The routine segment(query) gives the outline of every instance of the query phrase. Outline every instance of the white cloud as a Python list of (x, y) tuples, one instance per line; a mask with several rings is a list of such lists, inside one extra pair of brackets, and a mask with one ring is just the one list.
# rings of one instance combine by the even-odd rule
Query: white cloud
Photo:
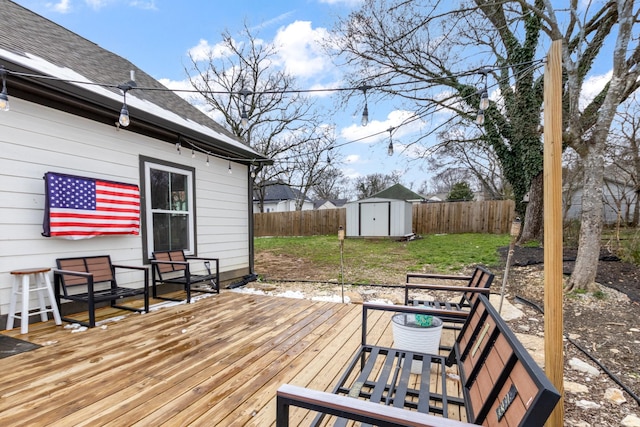
[(253, 33), (260, 30), (268, 27), (274, 24), (282, 21), (286, 19), (294, 13), (296, 11), (290, 11), (282, 14), (274, 18), (268, 20), (250, 28), (250, 31)]
[(350, 7), (354, 7), (359, 5), (363, 3), (363, 0), (319, 0), (320, 3), (323, 3), (331, 5), (344, 5)]
[(47, 4), (45, 6), (49, 9), (59, 13), (64, 13), (62, 14), (68, 13), (71, 11), (71, 7), (70, 0), (61, 0), (57, 3), (45, 3)]
[(97, 10), (111, 3), (111, 0), (85, 0), (85, 3), (89, 6), (95, 10)]
[(345, 157), (344, 162), (348, 164), (359, 163), (361, 158), (360, 155), (356, 154), (350, 154)]
[(369, 106), (369, 114), (370, 120), (368, 125), (363, 127), (359, 124), (353, 124), (341, 130), (340, 136), (348, 141), (355, 141), (363, 143), (372, 143), (389, 138), (389, 129), (394, 128), (392, 132), (392, 138), (399, 138), (405, 135), (418, 131), (424, 126), (424, 122), (420, 119), (416, 118), (413, 112), (404, 110), (395, 110), (389, 113), (385, 120), (371, 120), (373, 114), (371, 106)]
[(323, 28), (312, 29), (310, 21), (295, 21), (295, 22), (279, 29), (274, 39), (273, 43), (279, 54), (281, 65), (289, 73), (295, 77), (307, 78), (325, 75), (332, 67), (331, 60), (323, 51), (321, 45), (321, 41), (328, 36), (327, 30)]
[(218, 43), (212, 47), (206, 39), (200, 39), (199, 44), (189, 49), (188, 53), (194, 60), (198, 61), (202, 61), (207, 60), (211, 57), (212, 58), (220, 58), (225, 57), (231, 54), (231, 50), (226, 46), (222, 43)]
[(581, 111), (600, 93), (605, 86), (611, 79), (612, 75), (612, 71), (610, 71), (603, 75), (597, 75), (588, 77), (583, 83), (579, 103), (579, 107)]
[(145, 10), (158, 10), (158, 9), (155, 3), (155, 0), (132, 0), (129, 5), (133, 7)]

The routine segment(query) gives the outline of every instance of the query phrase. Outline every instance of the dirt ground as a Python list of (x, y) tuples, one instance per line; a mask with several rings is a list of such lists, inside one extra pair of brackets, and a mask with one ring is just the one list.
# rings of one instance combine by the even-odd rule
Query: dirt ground
[[(625, 263), (603, 251), (599, 264), (596, 281), (601, 289), (597, 294), (564, 294), (565, 426), (599, 426), (640, 425), (640, 417), (640, 393), (640, 267)], [(544, 333), (543, 315), (540, 310), (543, 306), (543, 250), (539, 248), (516, 248), (512, 257), (505, 288), (505, 297), (525, 313), (521, 318), (509, 323), (514, 331), (543, 337)], [(319, 268), (301, 256), (292, 258), (261, 252), (256, 254), (256, 272), (267, 282), (282, 292), (288, 291), (301, 293), (307, 296), (326, 296), (338, 294), (343, 290), (337, 283), (338, 273), (335, 269)], [(388, 268), (384, 274), (372, 270), (369, 277), (381, 277), (378, 286), (346, 286), (347, 292), (357, 292), (364, 300), (387, 299), (400, 303), (403, 297), (400, 286), (405, 280), (403, 273), (389, 273)], [(496, 275), (491, 291), (499, 294), (505, 271), (507, 248), (502, 248), (503, 264), (500, 272), (495, 268), (491, 269)], [(575, 369), (569, 361), (576, 358), (598, 369), (599, 375), (588, 374)], [(566, 278), (574, 268), (575, 251), (565, 250), (563, 268)], [(360, 270), (362, 266), (346, 266), (344, 274), (347, 281), (351, 270)], [(609, 396), (611, 389), (619, 390), (622, 396), (620, 400)]]

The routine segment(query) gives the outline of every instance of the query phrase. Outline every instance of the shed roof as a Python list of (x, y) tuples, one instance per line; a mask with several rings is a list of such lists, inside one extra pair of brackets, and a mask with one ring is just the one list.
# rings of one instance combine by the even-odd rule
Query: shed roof
[(421, 200), (425, 198), (400, 184), (396, 184), (371, 196), (370, 198), (382, 198), (397, 200), (403, 200), (407, 201), (412, 200)]
[[(7, 85), (9, 97), (14, 96), (41, 103), (109, 124), (115, 124), (123, 102), (122, 92), (116, 85), (128, 83), (134, 70), (136, 88), (129, 90), (125, 98), (133, 122), (126, 130), (145, 134), (155, 133), (154, 137), (174, 143), (181, 137), (201, 148), (238, 160), (249, 159), (261, 161), (266, 159), (222, 126), (129, 61), (51, 21), (9, 0), (0, 0), (0, 21), (5, 29), (0, 34), (0, 64), (8, 70)], [(32, 75), (44, 76), (49, 78), (37, 78)]]

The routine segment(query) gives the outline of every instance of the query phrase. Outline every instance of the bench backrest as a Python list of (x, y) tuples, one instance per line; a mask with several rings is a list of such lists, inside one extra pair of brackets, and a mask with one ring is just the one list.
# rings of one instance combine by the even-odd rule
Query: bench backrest
[(489, 426), (539, 426), (548, 418), (560, 397), (556, 389), (484, 295), (479, 295), (456, 341), (453, 351), (456, 357), (465, 399), (468, 420), (473, 423)]
[[(152, 255), (154, 260), (161, 261), (166, 261), (187, 262), (186, 257), (183, 250), (173, 250), (171, 251), (155, 251)], [(155, 264), (156, 271), (161, 279), (163, 273), (169, 273), (177, 271), (182, 271), (186, 269), (186, 265), (182, 264), (164, 263)]]
[[(474, 271), (470, 276), (466, 276), (439, 274), (406, 273), (405, 302), (409, 301), (408, 293), (410, 288), (420, 288), (420, 286), (427, 286), (423, 289), (429, 289), (438, 290), (433, 286), (439, 286), (439, 284), (433, 283), (423, 284), (411, 282), (412, 279), (451, 280), (455, 280), (459, 282), (463, 280), (468, 280), (465, 285), (448, 286), (458, 291), (466, 289), (464, 288), (479, 289), (484, 288), (488, 290), (494, 279), (494, 274), (481, 266), (477, 266)], [(473, 306), (480, 292), (463, 292), (458, 305), (470, 307)], [(430, 289), (428, 286), (432, 286)]]
[[(112, 286), (115, 286), (115, 280), (114, 271), (109, 254), (103, 256), (80, 257), (56, 259), (56, 263), (59, 270), (64, 270), (87, 273), (93, 274), (93, 279), (94, 283), (103, 282), (111, 282)], [(74, 286), (87, 285), (88, 281), (85, 277), (61, 274), (60, 278), (64, 287)]]
[[(494, 278), (494, 274), (484, 268), (480, 266), (477, 266), (473, 273), (468, 285), (468, 287), (473, 288), (489, 288)], [(476, 292), (467, 292), (462, 295), (461, 303), (468, 302), (472, 306), (474, 305), (480, 294)]]

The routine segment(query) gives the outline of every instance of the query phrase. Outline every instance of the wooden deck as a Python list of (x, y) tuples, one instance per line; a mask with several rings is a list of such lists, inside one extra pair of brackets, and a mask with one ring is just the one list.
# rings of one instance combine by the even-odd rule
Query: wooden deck
[[(0, 400), (0, 426), (269, 426), (275, 424), (275, 392), (283, 382), (329, 392), (360, 343), (361, 306), (224, 292), (187, 304), (173, 305), (140, 314), (101, 308), (98, 320), (118, 315), (127, 317), (86, 331), (74, 333), (50, 322), (29, 325), (29, 334), (19, 335), (19, 328), (0, 333), (42, 345), (39, 349), (1, 359)], [(391, 346), (390, 313), (378, 313), (370, 322), (370, 342)], [(301, 410), (293, 410), (292, 425), (307, 425), (314, 415)]]

